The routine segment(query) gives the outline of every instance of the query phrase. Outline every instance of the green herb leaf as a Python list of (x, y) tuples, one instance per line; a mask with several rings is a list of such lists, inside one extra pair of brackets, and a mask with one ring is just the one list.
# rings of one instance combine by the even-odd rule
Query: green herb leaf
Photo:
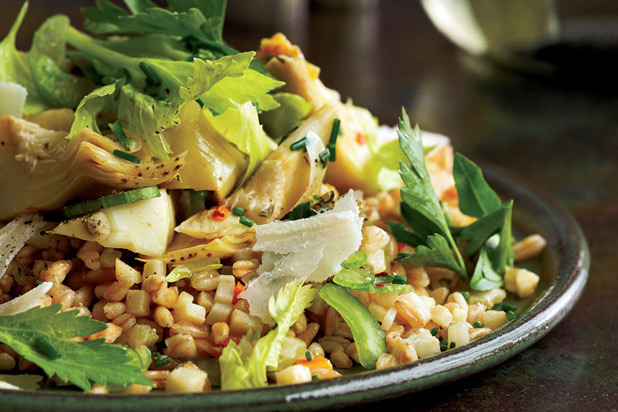
[(23, 5), (17, 18), (10, 29), (8, 34), (0, 43), (0, 81), (17, 83), (26, 88), (28, 92), (24, 109), (24, 114), (30, 114), (37, 113), (50, 107), (40, 95), (32, 79), (28, 62), (28, 57), (27, 53), (17, 50), (15, 44), (17, 32), (25, 16), (28, 6), (26, 1)]
[(65, 56), (65, 36), (70, 24), (67, 15), (58, 15), (47, 19), (39, 29), (35, 32), (31, 49), (28, 55), (28, 62), (32, 79), (39, 93), (50, 106), (61, 108), (76, 108), (84, 95), (93, 89), (94, 85), (85, 77), (79, 77), (68, 73), (65, 67), (67, 63)]
[(412, 266), (439, 267), (449, 269), (461, 274), (461, 268), (445, 238), (437, 233), (428, 237), (426, 241), (426, 245), (421, 245), (417, 246), (414, 253), (401, 253), (395, 260)]
[(101, 133), (97, 121), (97, 117), (99, 113), (108, 110), (113, 110), (116, 104), (115, 97), (122, 81), (117, 81), (116, 83), (103, 86), (96, 89), (91, 92), (82, 99), (76, 109), (74, 115), (74, 120), (69, 133), (66, 139), (72, 139), (81, 129), (88, 128), (97, 133)]
[[(419, 245), (416, 252), (421, 254), (416, 258), (406, 256), (405, 261), (422, 263), (427, 266), (447, 267), (457, 272), (466, 280), (467, 277), (463, 261), (450, 231), (449, 225), (433, 187), (425, 165), (424, 152), (418, 125), (413, 131), (406, 113), (404, 109), (398, 125), (399, 144), (410, 163), (400, 162), (400, 174), (405, 185), (401, 190), (402, 203), (401, 208), (402, 215), (415, 233), (427, 242), (428, 247), (423, 248), (419, 253)], [(448, 249), (452, 249), (452, 253), (447, 253)], [(431, 259), (437, 259), (433, 263)]]
[(57, 304), (49, 307), (35, 307), (27, 311), (12, 315), (0, 316), (0, 341), (9, 346), (20, 355), (42, 368), (48, 376), (56, 375), (59, 379), (70, 382), (85, 390), (89, 389), (92, 383), (110, 384), (125, 387), (132, 384), (153, 385), (153, 383), (141, 373), (141, 368), (134, 364), (137, 356), (136, 352), (128, 346), (104, 343), (104, 339), (78, 342), (72, 342), (66, 339), (91, 335), (106, 329), (105, 324), (85, 316), (77, 316), (78, 310), (59, 312), (61, 305)]
[(219, 359), (221, 370), (221, 386), (223, 390), (254, 388), (267, 386), (267, 370), (275, 370), (278, 364), (282, 342), (290, 328), (303, 312), (306, 307), (310, 305), (317, 291), (310, 286), (292, 281), (279, 290), (276, 299), (272, 296), (269, 302), (269, 311), (272, 318), (276, 323), (276, 327), (272, 329), (263, 337), (258, 340), (253, 347), (251, 343), (253, 334), (243, 338), (237, 346), (232, 340), (223, 350)]
[(512, 201), (508, 201), (505, 205), (500, 207), (496, 210), (480, 218), (469, 225), (462, 228), (460, 234), (461, 240), (467, 242), (464, 252), (464, 256), (471, 256), (477, 252), (485, 243), (490, 237), (500, 230), (510, 217), (510, 212), (512, 205)]
[(480, 291), (489, 290), (501, 287), (503, 284), (502, 276), (493, 269), (492, 264), (484, 247), (480, 252), (477, 263), (470, 282), (470, 287), (471, 289)]
[(467, 215), (479, 218), (487, 215), (497, 210), (501, 207), (502, 203), (499, 197), (487, 183), (479, 167), (460, 153), (456, 153), (454, 158), (453, 169), (453, 174), (459, 198), (459, 207), (462, 212)]
[(298, 126), (302, 121), (310, 112), (313, 104), (296, 94), (280, 92), (272, 95), (280, 107), (260, 114), (260, 121), (263, 126), (265, 131), (275, 142), (280, 143), (287, 132), (293, 128)]

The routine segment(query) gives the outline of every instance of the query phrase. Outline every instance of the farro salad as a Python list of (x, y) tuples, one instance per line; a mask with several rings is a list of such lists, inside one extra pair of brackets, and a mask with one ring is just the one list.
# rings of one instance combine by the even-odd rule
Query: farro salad
[[(171, 393), (242, 389), (336, 378), (349, 368), (381, 369), (429, 357), (468, 344), (516, 318), (517, 306), (503, 302), (508, 294), (524, 299), (533, 293), (540, 276), (515, 264), (539, 253), (546, 244), (539, 234), (515, 240), (511, 227), (512, 201), (501, 199), (487, 184), (479, 167), (454, 150), (449, 138), (413, 126), (404, 110), (396, 127), (383, 125), (366, 109), (357, 106), (320, 82), (319, 71), (282, 33), (262, 40), (257, 51), (239, 52), (222, 40), (225, 1), (169, 0), (165, 9), (147, 0), (125, 1), (126, 9), (104, 0), (84, 10), (85, 29), (75, 29), (64, 14), (51, 17), (35, 32), (29, 52), (15, 49), (15, 38), (27, 11), (27, 2), (0, 47), (0, 370), (4, 374), (40, 373), (42, 388), (70, 387), (90, 393), (147, 393), (155, 389)], [(20, 388), (1, 381), (2, 388)]]

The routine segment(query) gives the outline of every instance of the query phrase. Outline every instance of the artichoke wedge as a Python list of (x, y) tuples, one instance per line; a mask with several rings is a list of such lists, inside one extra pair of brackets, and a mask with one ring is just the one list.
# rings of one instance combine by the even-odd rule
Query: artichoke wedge
[[(280, 91), (296, 94), (313, 104), (312, 113), (327, 105), (332, 105), (336, 107), (336, 115), (341, 121), (341, 128), (342, 134), (337, 141), (337, 161), (329, 165), (326, 175), (325, 181), (335, 186), (341, 193), (353, 188), (359, 189), (369, 195), (378, 191), (378, 187), (370, 180), (366, 178), (367, 170), (371, 168), (372, 155), (367, 144), (363, 142), (364, 130), (358, 119), (351, 103), (343, 103), (338, 92), (325, 86), (319, 78), (319, 68), (307, 61), (300, 52), (293, 55), (278, 54), (276, 58), (270, 58), (265, 64), (266, 71), (274, 77), (285, 82), (285, 86)], [(269, 41), (264, 43), (259, 55), (267, 56), (278, 50), (288, 50), (293, 47), (283, 35), (276, 35)]]
[[(301, 124), (297, 129), (270, 154), (246, 183), (235, 191), (225, 202), (229, 207), (238, 206), (247, 211), (245, 215), (259, 224), (267, 223), (282, 217), (299, 203), (310, 200), (320, 191), (326, 169), (317, 156), (327, 143), (337, 111), (336, 106), (327, 104)], [(305, 150), (290, 150), (291, 144), (306, 137), (308, 143)]]
[(90, 241), (95, 241), (105, 247), (126, 249), (143, 255), (156, 256), (164, 254), (173, 237), (175, 224), (174, 211), (171, 198), (165, 189), (160, 189), (160, 196), (155, 198), (143, 200), (111, 207), (77, 218), (62, 222), (51, 231), (54, 234), (64, 235)]
[(187, 152), (187, 164), (180, 173), (180, 179), (172, 181), (163, 186), (172, 189), (182, 189), (205, 190), (213, 191), (219, 200), (228, 195), (244, 174), (247, 167), (247, 161), (243, 153), (219, 134), (211, 124), (197, 102), (191, 101), (184, 104), (179, 111), (180, 124), (164, 132), (165, 137), (174, 153)]
[(7, 220), (21, 213), (55, 210), (65, 205), (67, 201), (78, 196), (98, 195), (109, 192), (111, 188), (130, 189), (160, 184), (174, 177), (185, 164), (185, 152), (177, 155), (162, 163), (142, 163), (136, 164), (113, 155), (114, 149), (123, 150), (122, 146), (108, 138), (87, 129), (82, 130), (71, 140), (66, 139), (67, 132), (46, 130), (37, 124), (10, 116), (0, 117), (0, 172), (3, 177), (3, 183), (0, 187), (0, 220)]

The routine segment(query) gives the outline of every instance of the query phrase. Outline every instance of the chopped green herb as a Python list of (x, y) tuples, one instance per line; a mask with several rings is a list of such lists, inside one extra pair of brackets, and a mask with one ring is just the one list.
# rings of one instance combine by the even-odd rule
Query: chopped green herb
[(317, 212), (311, 208), (311, 201), (307, 201), (297, 205), (287, 214), (282, 219), (297, 220), (305, 218), (310, 217), (317, 214)]
[(515, 305), (507, 303), (502, 302), (495, 305), (490, 309), (494, 310), (507, 312), (510, 311), (514, 312), (518, 309)]
[(165, 356), (158, 352), (153, 352), (152, 355), (152, 360), (154, 364), (155, 367), (159, 367), (164, 366), (170, 363), (171, 362), (171, 358), (167, 356)]
[(483, 322), (477, 321), (473, 323), (473, 327), (476, 328), (483, 328), (484, 326)]
[(336, 162), (336, 145), (337, 139), (340, 133), (340, 125), (341, 121), (337, 118), (335, 118), (332, 126), (327, 147), (330, 153), (329, 162)]
[(233, 210), (232, 208), (232, 213), (237, 216), (243, 216), (246, 212), (246, 210), (240, 207), (236, 206), (234, 206)]
[(295, 142), (290, 145), (290, 150), (293, 151), (301, 150), (306, 148), (307, 140), (306, 136), (305, 138), (304, 136), (303, 138)]
[(108, 85), (113, 84), (116, 82), (116, 78), (109, 76), (103, 76), (101, 79), (101, 83), (104, 85)]
[(144, 61), (139, 62), (139, 68), (143, 71), (146, 76), (146, 82), (150, 85), (156, 87), (161, 86), (162, 82), (161, 76), (157, 72), (151, 65)]
[(307, 361), (311, 361), (312, 359), (312, 355), (310, 351), (308, 349), (305, 353), (305, 357)]
[(330, 155), (330, 150), (327, 148), (318, 154), (318, 157), (323, 166), (326, 167), (329, 161)]
[(469, 300), (470, 296), (471, 296), (469, 292), (467, 291), (462, 291), (461, 293), (466, 300), (466, 301)]
[(507, 319), (510, 321), (516, 318), (516, 313), (514, 311), (508, 310), (510, 311), (506, 311)]
[(114, 135), (118, 141), (126, 150), (131, 151), (136, 148), (136, 142), (131, 138), (127, 136), (122, 127), (119, 121), (117, 121), (112, 124), (111, 128)]
[(456, 347), (456, 343), (455, 342), (451, 342), (449, 346), (449, 349), (452, 349)]
[(407, 278), (406, 276), (400, 275), (395, 275), (392, 280), (391, 283), (396, 284), (406, 284)]
[(141, 188), (101, 197), (97, 199), (63, 207), (63, 211), (64, 217), (68, 219), (100, 210), (105, 208), (139, 201), (153, 198), (161, 196), (157, 186), (149, 186)]
[(434, 327), (431, 331), (432, 336), (434, 336), (434, 337), (438, 334), (439, 330), (439, 329), (437, 326), (435, 329)]
[(443, 352), (447, 350), (448, 348), (448, 339), (443, 339), (440, 344), (440, 350)]
[(311, 377), (312, 381), (319, 380), (319, 376), (315, 375), (312, 375)]
[(111, 153), (115, 156), (131, 162), (134, 163), (139, 164), (142, 160), (138, 157), (129, 153), (119, 150), (116, 149)]
[(255, 223), (253, 220), (244, 216), (241, 216), (239, 222), (244, 225), (248, 227), (252, 227)]

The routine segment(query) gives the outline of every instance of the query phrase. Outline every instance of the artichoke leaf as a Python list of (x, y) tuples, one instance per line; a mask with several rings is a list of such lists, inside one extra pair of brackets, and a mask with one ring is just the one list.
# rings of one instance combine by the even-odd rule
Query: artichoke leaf
[[(283, 142), (265, 160), (245, 184), (237, 189), (225, 202), (229, 207), (238, 206), (247, 211), (245, 215), (259, 224), (271, 222), (282, 217), (299, 203), (312, 199), (313, 195), (321, 190), (322, 182), (326, 168), (320, 162), (317, 157), (320, 150), (327, 143), (336, 113), (336, 106), (328, 104), (324, 106), (304, 122)], [(308, 136), (307, 152), (300, 150), (291, 151), (290, 146), (295, 142)]]
[(216, 208), (212, 208), (195, 214), (184, 221), (175, 229), (178, 232), (195, 238), (208, 239), (208, 240), (222, 237), (227, 235), (234, 236), (241, 235), (250, 230), (255, 230), (240, 223), (240, 217), (235, 215), (231, 214), (224, 220), (213, 219), (212, 215)]
[(179, 173), (181, 179), (168, 182), (165, 187), (173, 189), (182, 189), (205, 190), (213, 191), (218, 199), (224, 199), (231, 191), (244, 174), (247, 167), (247, 161), (243, 153), (219, 134), (211, 124), (197, 102), (191, 101), (182, 105), (179, 112), (180, 124), (163, 132), (164, 136), (174, 153), (187, 152), (186, 165)]
[(113, 150), (122, 150), (122, 146), (110, 139), (87, 129), (80, 130), (72, 140), (66, 139), (67, 131), (54, 131), (43, 128), (37, 124), (10, 116), (0, 117), (0, 170), (4, 183), (0, 187), (0, 220), (7, 220), (20, 214), (39, 210), (44, 211), (55, 210), (65, 205), (68, 200), (87, 194), (109, 192), (111, 188), (129, 189), (160, 184), (176, 176), (179, 170), (184, 166), (186, 154), (182, 153), (162, 163), (145, 163), (136, 164), (113, 155)]
[(217, 238), (206, 243), (202, 240), (181, 235), (177, 235), (165, 254), (159, 255), (152, 255), (139, 259), (145, 261), (152, 259), (160, 260), (167, 264), (179, 264), (201, 260), (208, 258), (216, 258), (223, 259), (228, 258), (242, 250), (250, 249), (255, 242), (255, 231), (247, 231), (239, 235), (226, 235), (220, 238)]
[(153, 198), (106, 208), (90, 214), (63, 222), (54, 228), (51, 233), (73, 237), (89, 241), (94, 241), (106, 247), (126, 249), (140, 254), (153, 255), (164, 254), (171, 241), (174, 233), (173, 229), (175, 225), (174, 212), (171, 197), (165, 189), (159, 189), (160, 197)]

